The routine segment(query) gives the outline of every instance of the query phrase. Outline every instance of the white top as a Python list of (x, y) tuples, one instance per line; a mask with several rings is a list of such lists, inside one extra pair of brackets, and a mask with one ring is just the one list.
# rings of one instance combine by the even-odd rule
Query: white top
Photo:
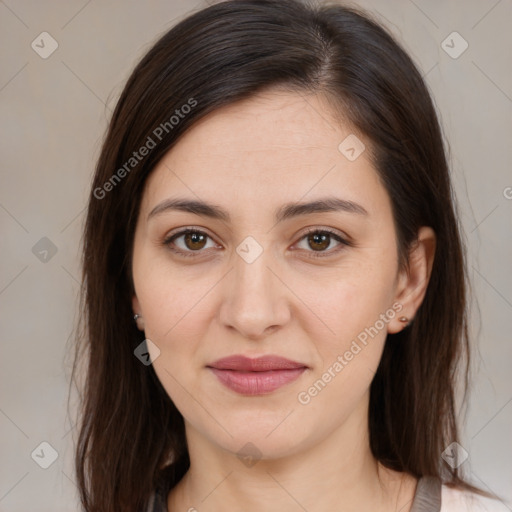
[(441, 512), (510, 512), (512, 509), (507, 506), (502, 502), (481, 496), (468, 491), (451, 488), (444, 485), (442, 487), (441, 508)]

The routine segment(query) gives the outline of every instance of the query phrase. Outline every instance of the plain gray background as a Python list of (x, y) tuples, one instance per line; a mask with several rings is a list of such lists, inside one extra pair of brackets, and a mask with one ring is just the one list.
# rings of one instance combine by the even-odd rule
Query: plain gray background
[[(1, 159), (0, 218), (1, 229), (0, 312), (2, 335), (0, 366), (0, 511), (66, 511), (78, 509), (73, 469), (73, 426), (66, 410), (70, 366), (65, 356), (76, 315), (76, 300), (79, 287), (79, 244), (89, 184), (110, 113), (132, 68), (158, 37), (189, 13), (207, 6), (206, 2), (189, 0), (119, 1), (26, 1), (0, 0), (0, 67)], [(433, 1), (421, 0), (362, 0), (356, 4), (369, 9), (397, 36), (422, 70), (437, 106), (449, 146), (453, 177), (468, 249), (469, 269), (479, 310), (473, 305), (472, 330), (477, 341), (471, 399), (462, 441), (469, 458), (462, 466), (474, 484), (504, 494), (512, 511), (512, 344), (510, 334), (512, 327), (512, 122), (512, 0)], [(43, 442), (49, 443), (59, 456), (46, 470), (39, 466), (52, 452)], [(51, 51), (51, 40), (41, 32), (47, 32), (59, 46), (47, 59), (39, 55)]]

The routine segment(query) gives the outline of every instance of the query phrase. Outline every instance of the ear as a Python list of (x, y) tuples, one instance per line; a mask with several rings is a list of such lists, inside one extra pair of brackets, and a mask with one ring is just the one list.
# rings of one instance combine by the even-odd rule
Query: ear
[(434, 260), (436, 245), (436, 238), (435, 233), (432, 228), (424, 226), (419, 229), (417, 239), (414, 243), (409, 253), (409, 270), (405, 269), (399, 272), (398, 283), (395, 296), (395, 302), (401, 304), (402, 308), (393, 320), (388, 323), (388, 333), (392, 334), (401, 331), (406, 325), (398, 319), (405, 316), (410, 322), (414, 317), (424, 298), (427, 289), (431, 274)]

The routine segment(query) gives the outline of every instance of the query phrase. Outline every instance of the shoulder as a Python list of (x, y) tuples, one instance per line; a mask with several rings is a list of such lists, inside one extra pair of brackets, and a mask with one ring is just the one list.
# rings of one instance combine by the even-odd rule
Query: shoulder
[(484, 497), (468, 491), (450, 487), (443, 484), (441, 494), (441, 512), (510, 512), (510, 510), (505, 504), (498, 500)]

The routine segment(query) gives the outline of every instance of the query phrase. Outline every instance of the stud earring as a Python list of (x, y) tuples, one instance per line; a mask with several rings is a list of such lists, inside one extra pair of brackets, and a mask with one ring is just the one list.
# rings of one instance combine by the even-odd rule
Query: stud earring
[(133, 317), (138, 329), (141, 331), (143, 331), (145, 326), (144, 325), (144, 320), (141, 314), (135, 314), (134, 317)]
[(399, 320), (401, 322), (408, 323), (408, 318), (406, 317), (400, 317)]

